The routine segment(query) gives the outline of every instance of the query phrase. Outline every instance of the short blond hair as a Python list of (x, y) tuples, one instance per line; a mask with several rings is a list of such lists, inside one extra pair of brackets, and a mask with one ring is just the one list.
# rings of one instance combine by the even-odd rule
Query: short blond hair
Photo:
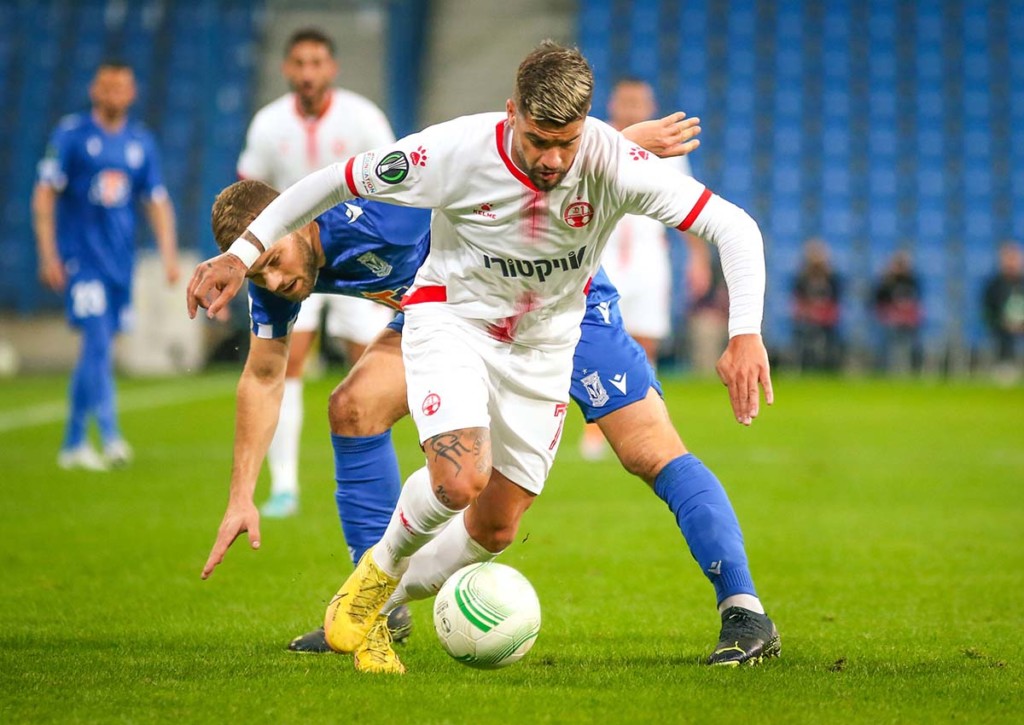
[(252, 180), (243, 180), (232, 184), (220, 192), (213, 203), (211, 214), (211, 224), (215, 240), (219, 249), (223, 252), (236, 240), (241, 237), (251, 222), (278, 196), (279, 192), (263, 182)]
[(514, 98), (518, 112), (529, 115), (535, 123), (563, 126), (586, 117), (591, 107), (594, 82), (591, 68), (578, 49), (561, 46), (550, 40), (545, 40), (523, 60), (517, 71)]

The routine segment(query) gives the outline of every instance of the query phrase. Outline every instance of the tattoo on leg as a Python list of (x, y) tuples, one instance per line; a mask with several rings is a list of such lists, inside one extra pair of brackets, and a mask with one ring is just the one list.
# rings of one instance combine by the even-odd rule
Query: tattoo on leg
[(451, 434), (444, 434), (431, 439), (430, 446), (435, 455), (435, 460), (443, 458), (451, 463), (455, 466), (457, 475), (462, 470), (462, 466), (458, 459), (461, 455), (472, 452), (461, 441), (458, 436)]
[(439, 485), (434, 489), (438, 499), (446, 506), (453, 509), (454, 507), (443, 485)]

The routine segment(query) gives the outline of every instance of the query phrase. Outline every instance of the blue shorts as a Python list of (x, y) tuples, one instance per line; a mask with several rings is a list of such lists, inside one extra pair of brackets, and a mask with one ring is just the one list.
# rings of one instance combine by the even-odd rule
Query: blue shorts
[(570, 395), (581, 409), (587, 422), (591, 422), (633, 403), (645, 399), (651, 387), (662, 396), (662, 389), (641, 346), (626, 332), (617, 301), (588, 307), (581, 326), (581, 338), (575, 350)]
[(404, 323), (404, 312), (400, 312), (385, 326), (399, 334), (402, 334)]
[[(662, 389), (642, 348), (625, 330), (617, 301), (588, 307), (581, 326), (581, 337), (574, 354), (570, 395), (581, 409), (588, 423), (633, 403), (645, 399), (651, 387), (662, 396)], [(400, 313), (386, 326), (401, 334), (404, 323), (404, 314)]]
[(120, 332), (124, 326), (125, 319), (130, 309), (130, 291), (118, 285), (112, 284), (95, 275), (82, 273), (68, 278), (65, 294), (65, 306), (68, 322), (75, 327), (79, 327), (89, 318), (104, 318), (109, 321), (113, 332)]

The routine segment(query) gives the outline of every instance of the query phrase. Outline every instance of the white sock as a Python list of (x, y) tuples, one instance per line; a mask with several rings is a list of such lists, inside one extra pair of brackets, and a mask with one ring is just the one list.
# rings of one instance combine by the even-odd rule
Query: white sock
[(284, 494), (298, 495), (298, 456), (303, 417), (303, 380), (299, 378), (287, 378), (285, 382), (278, 423), (267, 456), (271, 479), (271, 495)]
[(398, 503), (382, 539), (373, 547), (373, 559), (384, 572), (394, 578), (400, 578), (409, 566), (409, 558), (435, 537), (459, 511), (447, 508), (437, 498), (433, 491), (428, 470), (424, 466), (409, 476), (401, 492)]
[(758, 597), (748, 594), (737, 594), (726, 598), (718, 607), (720, 613), (733, 606), (741, 607), (763, 615), (765, 611)]
[(434, 596), (448, 578), (459, 569), (473, 563), (492, 561), (498, 554), (489, 551), (470, 537), (465, 525), (465, 513), (461, 512), (431, 541), (410, 558), (408, 568), (395, 592), (384, 607), (383, 612), (388, 613), (397, 607), (410, 601), (424, 599)]

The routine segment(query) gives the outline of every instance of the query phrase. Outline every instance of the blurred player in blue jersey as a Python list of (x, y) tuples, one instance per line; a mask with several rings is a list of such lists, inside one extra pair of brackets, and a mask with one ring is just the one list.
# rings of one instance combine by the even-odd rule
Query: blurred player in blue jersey
[[(91, 111), (65, 116), (51, 137), (44, 159), (39, 163), (39, 179), (34, 191), (32, 206), (41, 281), (53, 291), (65, 294), (67, 319), (81, 334), (80, 355), (70, 383), (70, 411), (58, 462), (61, 467), (100, 470), (127, 464), (133, 453), (121, 434), (117, 421), (112, 353), (115, 335), (122, 329), (129, 308), (134, 260), (135, 202), (142, 202), (153, 230), (169, 282), (173, 284), (179, 275), (173, 206), (162, 181), (158, 154), (152, 134), (127, 116), (136, 94), (133, 69), (119, 62), (106, 62), (99, 67), (90, 87)], [(89, 443), (86, 426), (95, 418), (104, 450), (100, 454)]]
[[(618, 293), (601, 272), (590, 286), (580, 342), (576, 349), (571, 394), (588, 420), (598, 422), (626, 470), (643, 478), (670, 507), (695, 559), (714, 586), (723, 626), (711, 664), (753, 663), (778, 653), (778, 635), (756, 595), (738, 522), (722, 485), (700, 460), (688, 453), (670, 421), (659, 384), (642, 348), (626, 332), (617, 307)], [(253, 340), (239, 385), (234, 456), (229, 504), (202, 576), (206, 578), (221, 561), (232, 542), (245, 530), (254, 549), (260, 544), (259, 513), (252, 500), (257, 476), (273, 432), (283, 390), (289, 333), (303, 299), (313, 292), (358, 295), (397, 308), (429, 249), (430, 212), (357, 199), (334, 207), (263, 254), (249, 272)], [(381, 537), (398, 500), (401, 480), (389, 428), (408, 413), (400, 344), (403, 319), (400, 315), (371, 345), (331, 397), (329, 409), (337, 486), (336, 502), (353, 563)], [(492, 557), (511, 542), (480, 519), (479, 508), (470, 507), (415, 556), (393, 600), (389, 625), (398, 637), (408, 632), (407, 601), (432, 596), (451, 572), (469, 562)], [(242, 181), (224, 190), (213, 205), (214, 237), (225, 250), (278, 192), (258, 182)], [(382, 652), (371, 639), (355, 652), (357, 670), (377, 672), (403, 671), (389, 645)], [(304, 652), (330, 652), (322, 628), (295, 639), (289, 649)]]

